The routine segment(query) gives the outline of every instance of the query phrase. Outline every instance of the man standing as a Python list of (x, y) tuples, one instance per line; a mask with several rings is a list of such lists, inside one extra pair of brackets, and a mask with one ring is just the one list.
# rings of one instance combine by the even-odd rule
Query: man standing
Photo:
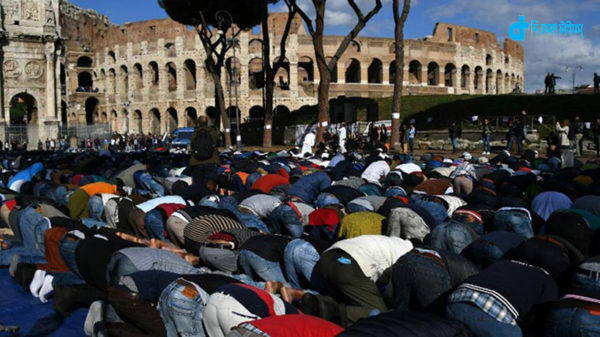
[(339, 146), (341, 154), (346, 152), (345, 145), (346, 140), (347, 136), (347, 132), (346, 128), (345, 123), (341, 123), (341, 126), (338, 131)]
[(550, 73), (548, 72), (544, 80), (545, 88), (544, 95), (548, 95), (548, 94), (550, 90), (551, 80)]
[(600, 76), (595, 73), (594, 74), (593, 80), (594, 88), (594, 94), (600, 94)]
[(597, 118), (596, 123), (593, 127), (593, 133), (596, 150), (596, 157), (600, 157), (600, 118)]
[(191, 143), (189, 164), (194, 183), (205, 183), (209, 180), (213, 179), (216, 175), (216, 170), (219, 160), (217, 148), (216, 144), (218, 139), (216, 130), (208, 125), (208, 116), (200, 116), (196, 123), (196, 128), (190, 138)]
[(316, 138), (316, 131), (314, 128), (312, 131), (305, 136), (302, 149), (301, 155), (303, 156), (308, 153), (308, 154), (312, 154), (312, 148), (315, 144)]
[(489, 126), (489, 121), (486, 117), (483, 121), (483, 122), (481, 126), (482, 130), (482, 140), (483, 150), (482, 154), (485, 155), (490, 155), (491, 149), (490, 143), (492, 131), (490, 125)]
[(416, 129), (413, 123), (411, 123), (409, 127), (408, 133), (409, 133), (408, 139), (409, 143), (410, 153), (412, 154), (414, 151), (414, 140), (416, 133)]
[(576, 116), (574, 121), (573, 128), (573, 132), (575, 136), (575, 145), (576, 155), (578, 156), (582, 156), (583, 154), (583, 139), (584, 135), (585, 127), (584, 123), (580, 120), (579, 116)]
[(452, 153), (456, 153), (457, 141), (457, 137), (458, 139), (461, 135), (461, 130), (460, 126), (457, 126), (455, 121), (452, 121), (450, 128), (448, 129), (449, 135), (450, 140), (451, 138), (452, 146)]

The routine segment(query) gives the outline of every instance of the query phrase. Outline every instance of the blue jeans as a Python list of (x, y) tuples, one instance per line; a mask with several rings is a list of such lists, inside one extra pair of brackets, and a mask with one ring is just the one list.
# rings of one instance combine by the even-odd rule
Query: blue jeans
[(370, 195), (381, 196), (382, 194), (381, 188), (377, 185), (372, 183), (367, 183), (362, 185), (357, 189), (360, 191), (364, 193), (368, 196)]
[(393, 291), (393, 308), (403, 310), (426, 310), (443, 294), (452, 288), (450, 276), (446, 267), (442, 265), (431, 257), (421, 255), (414, 253), (407, 253), (399, 258), (393, 265), (392, 270), (391, 284)]
[(502, 230), (516, 233), (521, 235), (526, 238), (530, 238), (534, 236), (531, 221), (527, 215), (524, 211), (514, 210), (500, 210), (495, 213), (492, 228), (494, 230)]
[(61, 185), (61, 186), (56, 187), (54, 191), (55, 199), (60, 205), (64, 206), (68, 206), (68, 199), (66, 196), (68, 191), (66, 187)]
[(452, 147), (452, 151), (455, 152), (456, 152), (457, 144), (457, 138), (451, 138)]
[(228, 210), (235, 214), (239, 221), (245, 226), (249, 228), (255, 228), (263, 231), (266, 233), (270, 233), (270, 231), (266, 224), (253, 214), (240, 212), (237, 208), (237, 202), (235, 198), (231, 197), (222, 197), (219, 203), (219, 208)]
[(93, 219), (89, 218), (82, 218), (84, 219), (80, 219), (83, 225), (89, 228), (97, 227), (100, 228), (107, 226), (107, 222)]
[[(287, 278), (291, 286), (297, 289), (309, 288), (319, 290), (323, 287), (323, 282), (319, 279), (320, 275), (319, 271), (314, 268), (321, 257), (313, 245), (308, 242), (301, 239), (296, 239), (289, 242), (284, 251), (284, 265)], [(306, 282), (310, 283), (306, 288)]]
[(315, 203), (317, 207), (318, 208), (322, 208), (328, 205), (330, 205), (341, 204), (338, 198), (333, 195), (334, 194), (328, 193), (320, 193), (317, 198)]
[(59, 253), (62, 259), (72, 272), (81, 277), (77, 266), (76, 259), (76, 250), (78, 243), (79, 245), (79, 240), (70, 238), (65, 234), (59, 241)]
[(289, 205), (285, 204), (281, 204), (274, 209), (270, 214), (269, 217), (273, 231), (273, 233), (277, 233), (288, 234), (291, 236), (296, 238), (301, 236), (303, 232), (303, 226), (301, 221), (297, 214)]
[(490, 146), (491, 135), (484, 135), (483, 137), (482, 135), (483, 148), (483, 152), (491, 152), (491, 144)]
[(145, 226), (150, 238), (154, 238), (165, 241), (165, 226), (164, 221), (162, 217), (161, 212), (158, 208), (155, 208), (146, 213), (144, 220)]
[(516, 137), (517, 146), (519, 155), (522, 151), (522, 138), (519, 136), (511, 136), (508, 141), (507, 148), (508, 152), (509, 151), (512, 149), (513, 143)]
[(446, 313), (448, 318), (457, 320), (465, 324), (474, 335), (478, 337), (522, 337), (522, 332), (519, 326), (515, 326), (500, 322), (474, 305), (467, 303), (458, 302), (460, 303), (451, 303), (446, 306)]
[(12, 247), (6, 250), (0, 251), (0, 265), (10, 265), (15, 255), (18, 255), (18, 262), (33, 264), (37, 264), (46, 263), (44, 247), (44, 236), (45, 232), (49, 227), (49, 221), (45, 218), (32, 207), (27, 207), (20, 211), (18, 223), (21, 236), (21, 245), (16, 244)]
[(572, 337), (595, 336), (600, 336), (600, 315), (594, 314), (589, 310), (582, 308), (572, 307), (574, 308), (566, 308), (556, 309), (552, 311), (546, 321), (543, 335), (546, 337)]
[(449, 221), (440, 224), (433, 228), (430, 234), (430, 245), (435, 248), (450, 251), (459, 255), (463, 249), (477, 239), (473, 232), (464, 227), (465, 226), (455, 222)]
[(573, 276), (571, 283), (572, 287), (577, 290), (582, 290), (588, 292), (600, 293), (600, 263), (584, 262), (578, 269), (589, 270), (589, 273), (582, 271), (577, 270)]
[(239, 264), (244, 273), (254, 279), (260, 279), (264, 281), (269, 281), (271, 280), (286, 283), (284, 275), (279, 262), (269, 261), (250, 251), (242, 249), (239, 256), (238, 261)]
[[(185, 337), (199, 336), (201, 337), (205, 336), (202, 320), (203, 316), (203, 311), (209, 296), (205, 291), (197, 287), (186, 281), (180, 279), (173, 282), (162, 291), (160, 298), (158, 308), (161, 317), (166, 329), (168, 337), (176, 337), (180, 336)], [(188, 297), (194, 295), (196, 296)]]
[(137, 272), (138, 270), (130, 259), (126, 256), (122, 254), (118, 253), (114, 253), (111, 257), (107, 266), (108, 285), (113, 286), (117, 285), (120, 278), (122, 276), (128, 275)]
[(414, 138), (409, 138), (408, 142), (410, 153), (413, 153), (414, 151)]
[(91, 196), (88, 202), (88, 208), (90, 216), (90, 218), (100, 221), (103, 221), (104, 205), (102, 199), (102, 197), (98, 195)]

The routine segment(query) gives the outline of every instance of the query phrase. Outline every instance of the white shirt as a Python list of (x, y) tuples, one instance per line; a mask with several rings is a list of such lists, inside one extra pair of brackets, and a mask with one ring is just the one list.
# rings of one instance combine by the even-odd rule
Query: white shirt
[(339, 130), (339, 140), (341, 141), (345, 141), (347, 137), (347, 131), (345, 127), (341, 127)]
[(405, 173), (407, 174), (411, 174), (414, 172), (420, 172), (422, 171), (420, 167), (417, 165), (413, 163), (405, 163), (397, 166), (396, 166), (395, 170), (400, 170)]
[(389, 237), (381, 235), (363, 235), (353, 238), (339, 241), (333, 244), (328, 250), (337, 249), (341, 249), (353, 258), (357, 263), (365, 275), (375, 283), (385, 270), (393, 265), (399, 258), (413, 249), (413, 245), (410, 241), (396, 237)]
[(307, 134), (304, 139), (304, 145), (307, 145), (311, 147), (315, 145), (315, 141), (316, 139), (315, 134), (311, 132), (312, 133)]
[(368, 182), (381, 186), (380, 180), (384, 177), (390, 172), (390, 168), (386, 161), (380, 160), (370, 164), (364, 171), (360, 177)]

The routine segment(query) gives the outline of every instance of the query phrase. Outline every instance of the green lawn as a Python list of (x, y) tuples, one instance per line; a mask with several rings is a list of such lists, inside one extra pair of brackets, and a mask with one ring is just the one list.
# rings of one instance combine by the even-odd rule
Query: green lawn
[[(404, 96), (402, 100), (401, 119), (414, 118), (421, 129), (427, 129), (445, 127), (453, 120), (470, 120), (473, 115), (494, 117), (499, 116), (509, 116), (520, 114), (521, 110), (526, 110), (529, 116), (534, 115), (554, 116), (560, 119), (573, 117), (578, 114), (584, 120), (591, 121), (600, 116), (600, 96), (588, 95), (560, 95), (554, 96), (532, 95), (431, 95), (429, 96)], [(276, 116), (274, 125), (289, 125), (311, 123), (316, 122), (317, 106), (307, 106), (289, 114)], [(379, 105), (379, 119), (391, 119), (391, 98), (376, 99)], [(369, 100), (362, 98), (343, 98), (352, 102), (358, 107), (358, 120), (364, 120), (366, 115), (366, 106)]]

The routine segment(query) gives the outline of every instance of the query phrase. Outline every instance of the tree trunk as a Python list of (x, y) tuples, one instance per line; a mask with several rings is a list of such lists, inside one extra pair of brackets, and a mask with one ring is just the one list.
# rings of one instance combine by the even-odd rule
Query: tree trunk
[(215, 103), (217, 111), (221, 119), (225, 141), (225, 147), (229, 147), (232, 145), (230, 133), (230, 126), (229, 119), (226, 112), (225, 107), (224, 92), (223, 87), (221, 81), (221, 77), (217, 74), (213, 72), (212, 75), (215, 87)]
[(272, 146), (272, 133), (273, 115), (272, 113), (273, 109), (274, 83), (272, 79), (268, 79), (265, 85), (265, 104), (264, 108), (265, 112), (264, 121), (263, 147), (264, 148), (268, 148)]
[(396, 70), (394, 76), (394, 88), (392, 104), (392, 129), (391, 146), (398, 149), (400, 145), (400, 115), (402, 98), (404, 66), (404, 43), (403, 30), (410, 8), (410, 0), (404, 0), (404, 3), (401, 16), (399, 13), (399, 2), (402, 0), (393, 0), (393, 7), (395, 26), (395, 54)]
[(316, 143), (323, 141), (323, 136), (328, 124), (329, 118), (329, 100), (330, 74), (328, 68), (321, 70), (319, 66), (320, 80), (318, 90), (318, 130)]
[(264, 120), (263, 143), (262, 141), (263, 148), (272, 147), (272, 120), (274, 88), (273, 80), (274, 78), (273, 70), (271, 65), (270, 48), (270, 41), (268, 19), (269, 14), (267, 2), (266, 0), (262, 2), (263, 6), (263, 19), (261, 25), (263, 40), (262, 48), (263, 66), (263, 79), (265, 79), (264, 88)]

